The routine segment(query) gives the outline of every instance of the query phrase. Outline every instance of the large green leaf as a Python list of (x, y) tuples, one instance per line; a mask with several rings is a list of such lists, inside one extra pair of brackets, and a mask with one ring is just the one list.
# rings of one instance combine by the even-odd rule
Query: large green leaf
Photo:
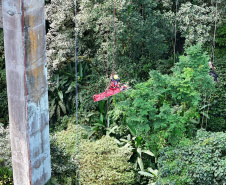
[(134, 127), (132, 126), (133, 125), (128, 122), (126, 122), (127, 126), (128, 126), (130, 131), (132, 135), (132, 136), (136, 136), (136, 131)]
[(158, 170), (153, 170), (153, 169), (149, 167), (148, 170), (150, 172), (155, 176), (157, 177), (158, 173)]
[(104, 109), (106, 101), (99, 101), (98, 104), (98, 108), (100, 113), (104, 113)]
[(152, 174), (144, 171), (139, 171), (138, 173), (144, 176), (149, 177), (154, 177)]
[(95, 118), (94, 117), (94, 121), (98, 122), (97, 123), (102, 125), (105, 126), (105, 125), (102, 120)]
[(60, 106), (63, 113), (66, 114), (66, 108), (62, 101), (59, 101), (58, 103)]
[(60, 106), (58, 105), (56, 109), (57, 117), (60, 118)]
[(60, 86), (63, 87), (68, 80), (68, 77), (65, 76), (64, 75), (60, 81)]
[(100, 121), (103, 122), (104, 122), (104, 117), (102, 113), (100, 115)]
[(71, 83), (68, 88), (66, 92), (66, 93), (70, 93), (71, 91), (75, 90), (75, 86), (76, 82), (75, 81)]
[(204, 112), (205, 113), (201, 112), (200, 113), (206, 117), (208, 118), (206, 119), (210, 119), (209, 115), (208, 115)]
[(139, 148), (141, 147), (137, 148), (137, 152), (140, 158), (141, 158), (141, 148)]
[(63, 92), (62, 91), (58, 91), (58, 94), (61, 101), (63, 102)]
[(199, 121), (195, 120), (196, 119), (191, 119), (190, 122), (195, 124), (199, 124)]
[(137, 157), (137, 161), (141, 170), (144, 171), (144, 167), (142, 159), (139, 157)]
[(98, 126), (105, 127), (105, 125), (100, 123), (94, 123), (95, 126)]
[(109, 134), (114, 133), (114, 131), (117, 127), (118, 129), (118, 126), (115, 126), (108, 131), (108, 135), (111, 135)]
[(135, 143), (136, 147), (138, 147), (139, 148), (141, 144), (141, 142), (143, 138), (138, 136), (137, 138), (136, 136)]
[(142, 152), (154, 157), (155, 155), (149, 150), (142, 150)]
[(56, 81), (57, 89), (59, 88), (59, 75), (58, 73), (55, 77)]
[(201, 107), (199, 110), (201, 110), (209, 106), (211, 106), (211, 104), (207, 104), (207, 105)]
[(51, 106), (49, 114), (49, 116), (51, 119), (54, 114), (56, 110), (56, 105), (52, 105), (54, 106)]

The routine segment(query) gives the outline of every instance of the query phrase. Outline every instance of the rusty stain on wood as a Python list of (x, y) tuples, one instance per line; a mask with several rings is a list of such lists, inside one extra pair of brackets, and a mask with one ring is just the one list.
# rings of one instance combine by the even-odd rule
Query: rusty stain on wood
[[(33, 70), (29, 71), (28, 70), (28, 75), (30, 75), (30, 77), (34, 77), (34, 79), (35, 83), (31, 84), (34, 89), (38, 87), (39, 87), (40, 82), (43, 82), (43, 79), (39, 79), (45, 77), (43, 76), (43, 72), (44, 68), (42, 64), (42, 66), (38, 66), (38, 61), (34, 61), (38, 58), (38, 46), (42, 44), (40, 43), (41, 39), (39, 39), (40, 31), (39, 33), (35, 33), (38, 32), (34, 29), (31, 28), (35, 28), (36, 16), (30, 15), (28, 15), (29, 24), (29, 28), (31, 29), (28, 29), (29, 39), (30, 51), (30, 55), (31, 57), (30, 62), (32, 62), (34, 66), (35, 66)], [(38, 103), (37, 101), (36, 103)]]
[[(37, 59), (37, 45), (38, 47), (37, 39), (38, 41), (37, 36), (34, 29), (30, 29), (29, 30), (30, 44), (31, 54), (31, 58), (32, 62), (36, 57)], [(36, 16), (29, 15), (29, 25), (33, 28), (34, 28), (35, 24)]]

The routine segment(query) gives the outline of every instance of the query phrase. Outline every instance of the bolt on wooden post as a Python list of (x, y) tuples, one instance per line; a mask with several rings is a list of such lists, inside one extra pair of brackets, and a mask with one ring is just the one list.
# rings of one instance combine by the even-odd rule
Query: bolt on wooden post
[(50, 154), (49, 131), (48, 91), (47, 82), (46, 55), (45, 27), (44, 8), (44, 0), (2, 0), (3, 25), (6, 68), (8, 102), (9, 112), (10, 130), (12, 157), (13, 171), (14, 185), (43, 185), (51, 178)]

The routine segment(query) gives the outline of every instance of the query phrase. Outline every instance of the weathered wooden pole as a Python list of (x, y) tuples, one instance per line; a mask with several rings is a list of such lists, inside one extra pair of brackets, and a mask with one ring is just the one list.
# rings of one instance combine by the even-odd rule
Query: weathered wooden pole
[(0, 0), (0, 28), (3, 28), (3, 24), (2, 15), (2, 0)]
[(2, 0), (4, 39), (6, 67), (8, 102), (10, 127), (11, 143), (13, 169), (14, 185), (43, 185), (51, 178), (50, 155), (49, 132), (48, 94), (47, 83), (46, 54), (45, 27), (44, 10), (44, 0)]

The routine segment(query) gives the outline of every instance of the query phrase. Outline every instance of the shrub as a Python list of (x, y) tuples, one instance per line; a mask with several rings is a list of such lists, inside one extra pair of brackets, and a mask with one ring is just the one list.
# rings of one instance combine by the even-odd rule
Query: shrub
[[(104, 185), (115, 184), (133, 184), (134, 178), (134, 174), (132, 170), (132, 167), (128, 161), (132, 153), (131, 148), (129, 145), (123, 147), (119, 147), (112, 137), (108, 136), (103, 136), (100, 140), (94, 141), (87, 140), (89, 132), (81, 126), (77, 127), (71, 123), (69, 123), (67, 130), (56, 133), (55, 138), (56, 138), (55, 143), (59, 147), (64, 147), (67, 154), (70, 155), (73, 161), (77, 161), (76, 155), (77, 151), (76, 142), (76, 132), (78, 128), (78, 134), (80, 145), (79, 153), (80, 175), (80, 184), (100, 184)], [(71, 176), (71, 179), (75, 179), (75, 176)], [(74, 172), (76, 172), (76, 167), (74, 167)], [(53, 160), (52, 163), (56, 163)]]
[(160, 156), (158, 160), (158, 163), (160, 179), (157, 185), (166, 184), (176, 184), (180, 185), (185, 184), (197, 185), (195, 184), (204, 185), (222, 185), (226, 183), (226, 133), (219, 132), (217, 133), (208, 132), (203, 130), (199, 130), (196, 137), (193, 141), (185, 142), (181, 142), (179, 146), (175, 148), (171, 147), (167, 147), (160, 152)]
[(205, 52), (203, 52), (200, 44), (193, 46), (186, 49), (186, 55), (180, 57), (180, 61), (176, 63), (173, 69), (174, 75), (163, 75), (156, 71), (150, 71), (150, 79), (146, 82), (138, 84), (131, 90), (126, 92), (123, 98), (124, 94), (121, 95), (121, 100), (116, 104), (115, 108), (112, 112), (115, 119), (120, 119), (123, 115), (127, 125), (135, 137), (138, 136), (143, 138), (145, 143), (154, 154), (158, 157), (158, 150), (168, 145), (176, 146), (183, 137), (192, 137), (196, 131), (196, 126), (199, 122), (200, 118), (199, 112), (199, 108), (201, 101), (202, 93), (205, 92), (209, 94), (211, 89), (214, 90), (213, 78), (208, 75), (209, 68), (208, 65), (209, 58)]
[(4, 185), (5, 184), (9, 185), (13, 184), (13, 175), (11, 167), (12, 166), (11, 161), (11, 156), (10, 139), (9, 128), (4, 129), (0, 124), (0, 126), (0, 162), (0, 185)]
[(11, 170), (6, 167), (2, 167), (0, 164), (0, 185), (13, 185), (13, 174), (12, 170)]
[(80, 158), (81, 172), (81, 183), (84, 184), (97, 184), (97, 185), (101, 184), (105, 185), (112, 184), (133, 184), (134, 174), (131, 170), (131, 165), (127, 162), (132, 154), (131, 149), (127, 146), (119, 148), (113, 138), (108, 136), (104, 136), (99, 140), (94, 142), (88, 141), (88, 140), (81, 145), (81, 154)]
[[(52, 176), (52, 180), (57, 182), (61, 184), (68, 185), (75, 184), (76, 178), (76, 166), (75, 161), (74, 163), (71, 153), (71, 149), (72, 151), (75, 149), (76, 145), (76, 136), (77, 126), (76, 126), (72, 124), (76, 121), (72, 118), (67, 116), (64, 116), (61, 121), (62, 124), (57, 126), (56, 132), (51, 135), (50, 146), (51, 150), (51, 160)], [(78, 127), (78, 135), (79, 139), (83, 138), (87, 138), (85, 130), (81, 127)], [(75, 132), (71, 132), (72, 129)]]
[(70, 178), (74, 176), (75, 176), (75, 170), (76, 166), (73, 161), (70, 155), (66, 153), (65, 152), (65, 147), (63, 146), (59, 146), (56, 144), (57, 136), (52, 136), (50, 141), (51, 155), (51, 161), (52, 179), (50, 180), (56, 181), (61, 184), (68, 185), (67, 180), (69, 177), (71, 181), (75, 181), (75, 178)]
[(4, 166), (11, 168), (12, 167), (11, 154), (10, 136), (10, 135), (8, 126), (5, 130), (0, 124), (0, 150), (1, 148), (0, 153), (0, 160), (2, 160), (2, 163), (1, 161), (0, 164), (1, 162), (3, 167)]

